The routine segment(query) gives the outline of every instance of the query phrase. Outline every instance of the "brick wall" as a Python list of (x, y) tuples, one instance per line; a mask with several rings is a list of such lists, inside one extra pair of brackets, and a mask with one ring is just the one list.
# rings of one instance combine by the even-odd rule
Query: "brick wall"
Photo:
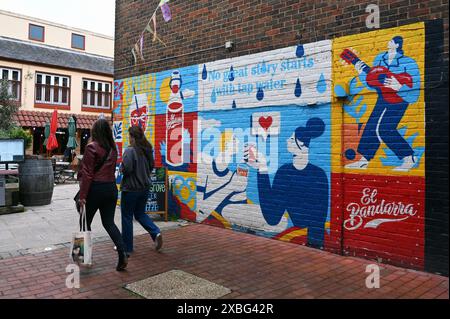
[[(444, 54), (448, 60), (448, 0), (422, 1), (409, 0), (361, 1), (356, 0), (344, 1), (324, 1), (272, 0), (268, 1), (254, 0), (204, 0), (190, 1), (172, 0), (170, 4), (173, 20), (166, 24), (159, 13), (157, 17), (158, 33), (168, 47), (158, 44), (145, 46), (144, 55), (148, 62), (145, 66), (116, 71), (115, 78), (123, 78), (133, 75), (143, 74), (226, 58), (240, 56), (295, 45), (300, 42), (305, 43), (366, 32), (365, 20), (368, 14), (364, 12), (367, 5), (373, 3), (379, 3), (381, 28), (388, 28), (433, 19), (444, 19)], [(144, 28), (159, 1), (155, 0), (116, 0), (115, 70), (131, 66), (132, 57), (130, 50), (139, 38), (139, 34)], [(236, 42), (236, 50), (229, 54), (223, 49), (212, 50), (199, 54), (193, 54), (174, 59), (172, 57), (224, 45), (229, 40)], [(145, 41), (149, 43), (152, 37), (147, 33)]]
[[(365, 257), (406, 267), (448, 274), (448, 116), (448, 41), (448, 9), (441, 3), (402, 1), (380, 4), (382, 29), (368, 32), (364, 25), (366, 5), (343, 0), (339, 5), (326, 2), (300, 5), (291, 1), (170, 1), (173, 20), (167, 23), (158, 20), (159, 36), (169, 45), (164, 49), (147, 38), (144, 53), (147, 63), (128, 69), (132, 38), (143, 29), (154, 7), (145, 1), (117, 1), (116, 68), (114, 124), (118, 146), (123, 149), (128, 143), (126, 129), (140, 118), (145, 122), (146, 135), (154, 146), (157, 166), (168, 166), (170, 179), (169, 212), (181, 218), (323, 249), (337, 253)], [(380, 83), (375, 66), (389, 66), (389, 77), (396, 75), (390, 91)], [(194, 54), (188, 53), (224, 44), (226, 40), (236, 41), (236, 50), (230, 53), (221, 48)], [(360, 71), (352, 64), (360, 59), (369, 65)], [(428, 21), (436, 16), (445, 18)]]

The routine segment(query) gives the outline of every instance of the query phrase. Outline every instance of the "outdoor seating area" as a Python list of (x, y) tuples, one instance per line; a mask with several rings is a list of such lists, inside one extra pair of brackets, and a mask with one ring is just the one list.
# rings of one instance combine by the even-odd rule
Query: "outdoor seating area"
[[(70, 117), (68, 124), (69, 136), (69, 140), (66, 147), (68, 151), (67, 155), (55, 155), (51, 157), (52, 164), (55, 184), (62, 184), (68, 182), (76, 182), (76, 173), (78, 166), (79, 160), (72, 161), (72, 150), (76, 148), (77, 144), (75, 140), (76, 128), (76, 123), (73, 117)], [(57, 147), (57, 142), (51, 139), (51, 135), (55, 133), (57, 124), (56, 125), (58, 116), (56, 109), (53, 114), (52, 119), (50, 125), (46, 125), (46, 135), (47, 141), (46, 145), (47, 151), (51, 151), (53, 149)]]
[[(59, 117), (56, 108), (52, 114), (50, 121), (45, 124), (45, 140), (43, 144), (45, 148), (45, 155), (37, 155), (25, 154), (25, 151), (31, 142), (31, 139), (9, 137), (0, 139), (2, 142), (0, 158), (0, 203), (1, 213), (8, 214), (15, 212), (14, 207), (20, 203), (23, 211), (23, 207), (49, 205), (51, 202), (55, 184), (76, 183), (80, 160), (75, 151), (78, 146), (76, 139), (76, 118), (72, 115), (67, 122), (68, 138), (64, 142), (58, 141), (57, 136)], [(4, 127), (11, 121), (15, 113), (11, 112), (10, 118), (2, 121)], [(59, 155), (57, 148), (65, 150), (63, 155)]]
[(52, 163), (54, 174), (54, 180), (55, 184), (63, 184), (67, 182), (75, 182), (77, 181), (76, 177), (77, 167), (79, 165), (72, 165), (72, 163), (63, 161), (62, 159), (56, 158), (52, 158)]

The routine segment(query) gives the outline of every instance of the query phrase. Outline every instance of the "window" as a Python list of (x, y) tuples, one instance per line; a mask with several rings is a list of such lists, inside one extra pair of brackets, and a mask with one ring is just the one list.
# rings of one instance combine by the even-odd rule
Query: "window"
[(102, 109), (110, 109), (111, 103), (111, 83), (92, 80), (87, 79), (83, 79), (83, 90), (82, 99), (83, 107), (95, 108)]
[(83, 50), (85, 50), (85, 37), (81, 35), (76, 34), (72, 34), (72, 39), (71, 44), (72, 42), (72, 48)]
[(45, 31), (43, 30), (45, 30), (43, 26), (33, 25), (34, 24), (29, 24), (29, 39), (32, 40), (43, 42), (44, 42), (45, 34), (44, 36)]
[(13, 96), (13, 100), (18, 101), (20, 100), (21, 88), (21, 71), (17, 69), (8, 68), (0, 67), (0, 80), (4, 80), (8, 81), (8, 93)]
[(70, 81), (69, 77), (60, 75), (47, 74), (43, 73), (36, 73), (36, 94), (35, 101), (37, 104), (60, 105), (67, 106), (69, 105), (70, 85)]

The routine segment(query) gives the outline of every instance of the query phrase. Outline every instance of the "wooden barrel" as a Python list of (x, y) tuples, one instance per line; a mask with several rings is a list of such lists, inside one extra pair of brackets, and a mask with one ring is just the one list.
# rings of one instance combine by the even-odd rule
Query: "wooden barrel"
[(19, 165), (19, 184), (20, 200), (23, 206), (41, 206), (50, 204), (52, 198), (54, 186), (54, 174), (51, 160), (33, 159), (27, 159)]

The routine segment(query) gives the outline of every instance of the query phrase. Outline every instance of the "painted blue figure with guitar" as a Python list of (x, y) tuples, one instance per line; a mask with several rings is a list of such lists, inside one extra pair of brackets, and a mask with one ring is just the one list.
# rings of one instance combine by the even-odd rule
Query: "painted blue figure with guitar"
[(378, 94), (377, 102), (367, 122), (359, 143), (357, 151), (363, 156), (359, 161), (346, 165), (346, 168), (359, 169), (366, 169), (380, 147), (381, 142), (385, 143), (403, 163), (393, 170), (398, 171), (408, 171), (416, 165), (413, 149), (396, 129), (409, 105), (416, 102), (420, 95), (420, 71), (415, 60), (403, 54), (403, 40), (402, 36), (397, 36), (388, 42), (388, 51), (377, 55), (371, 67), (362, 61), (349, 49), (344, 50), (340, 56), (345, 62), (353, 64), (358, 72), (360, 81), (370, 90), (375, 90)]

